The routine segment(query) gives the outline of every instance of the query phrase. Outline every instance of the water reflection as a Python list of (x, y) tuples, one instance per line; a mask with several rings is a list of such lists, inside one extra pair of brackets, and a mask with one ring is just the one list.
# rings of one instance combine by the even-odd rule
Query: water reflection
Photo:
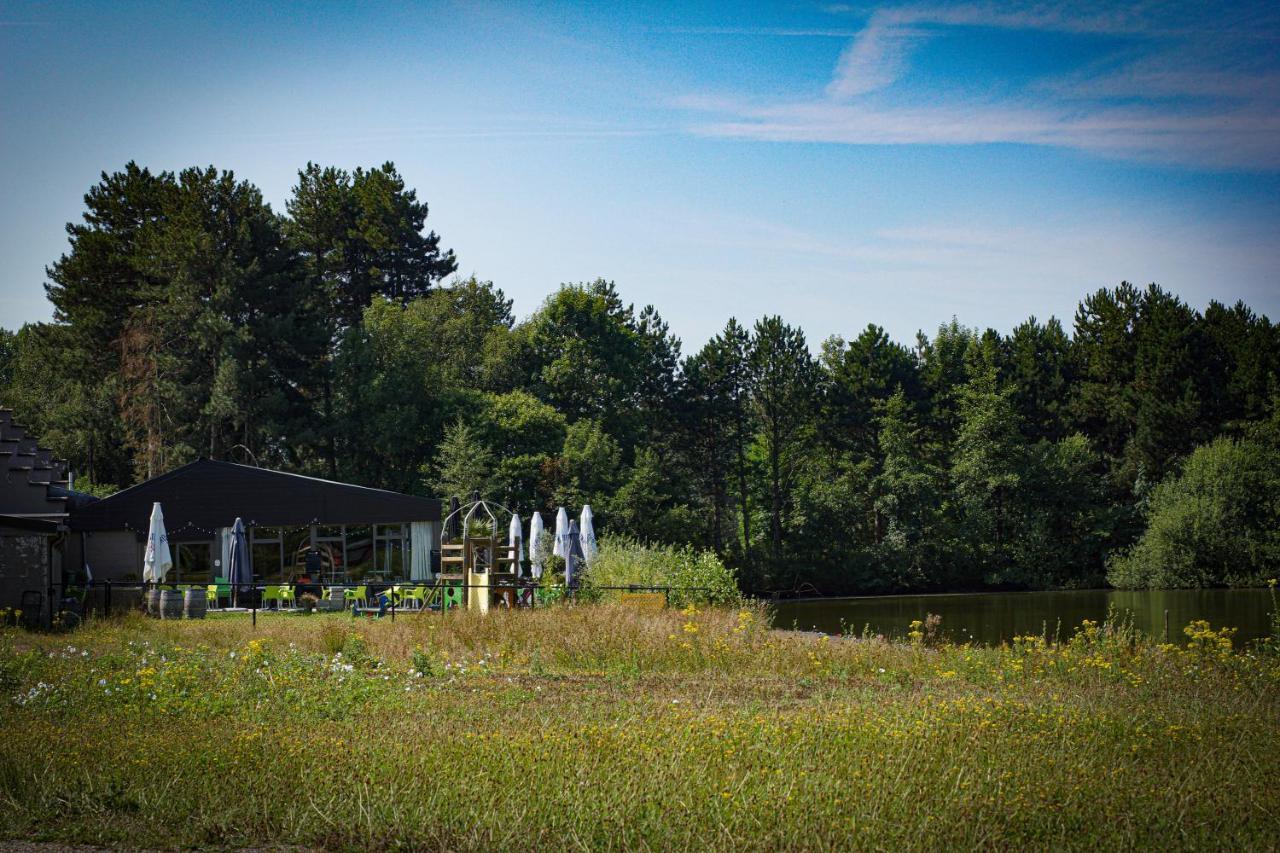
[(943, 633), (952, 640), (997, 644), (1026, 633), (1068, 638), (1084, 619), (1103, 620), (1111, 606), (1130, 615), (1137, 628), (1157, 638), (1163, 638), (1166, 609), (1172, 642), (1183, 642), (1182, 628), (1194, 619), (1206, 619), (1214, 626), (1237, 627), (1236, 645), (1268, 635), (1272, 605), (1269, 589), (1214, 589), (1130, 591), (1105, 590), (894, 596), (831, 599), (779, 602), (775, 609), (774, 626), (835, 633), (864, 631), (902, 637), (911, 621), (933, 613), (941, 615)]

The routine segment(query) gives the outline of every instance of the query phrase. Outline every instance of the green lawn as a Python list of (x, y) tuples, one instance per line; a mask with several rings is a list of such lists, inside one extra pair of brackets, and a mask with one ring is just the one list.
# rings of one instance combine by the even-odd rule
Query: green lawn
[(992, 649), (832, 638), (769, 630), (759, 609), (645, 613), (605, 604), (530, 612), (409, 616), (381, 621), (261, 614), (255, 631), (246, 618), (199, 622), (101, 621), (61, 637), (6, 631), (0, 647), (0, 837), (148, 846), (267, 845), (447, 848), (954, 848), (1275, 847), (1279, 834), (1280, 655), (1227, 651), (1219, 634), (1202, 628), (1173, 648), (1090, 624), (1059, 647), (1031, 639)]

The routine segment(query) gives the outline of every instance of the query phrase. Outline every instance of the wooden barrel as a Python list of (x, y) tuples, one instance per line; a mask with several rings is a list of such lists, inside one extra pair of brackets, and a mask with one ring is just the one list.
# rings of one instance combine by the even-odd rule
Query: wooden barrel
[(183, 592), (175, 590), (161, 590), (159, 600), (159, 616), (163, 619), (181, 619), (183, 610)]
[(161, 590), (153, 587), (146, 591), (145, 600), (145, 611), (148, 616), (159, 617), (160, 613), (159, 607), (160, 595)]
[(205, 619), (208, 603), (208, 593), (206, 589), (199, 588), (185, 590), (184, 597), (184, 613), (187, 619)]

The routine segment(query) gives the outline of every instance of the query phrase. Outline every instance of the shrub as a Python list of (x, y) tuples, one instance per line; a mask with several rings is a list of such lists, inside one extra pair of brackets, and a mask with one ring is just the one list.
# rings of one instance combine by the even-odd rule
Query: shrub
[(1181, 471), (1166, 478), (1152, 493), (1146, 531), (1132, 550), (1111, 560), (1107, 579), (1114, 585), (1121, 588), (1174, 587), (1201, 587), (1228, 584), (1255, 584), (1272, 575), (1280, 564), (1280, 453), (1250, 441), (1222, 438), (1196, 449), (1187, 459)]
[(669, 604), (680, 608), (689, 604), (734, 605), (742, 600), (734, 571), (726, 566), (714, 552), (696, 550), (688, 546), (683, 547), (645, 544), (628, 537), (606, 537), (601, 541), (598, 555), (591, 565), (586, 580), (594, 588), (618, 586), (670, 587)]

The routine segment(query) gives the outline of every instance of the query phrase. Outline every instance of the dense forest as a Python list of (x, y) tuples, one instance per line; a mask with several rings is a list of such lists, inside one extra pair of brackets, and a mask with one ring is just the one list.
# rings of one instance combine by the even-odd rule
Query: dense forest
[(1156, 285), (1103, 287), (1082, 298), (1071, 325), (1031, 318), (1007, 333), (951, 322), (904, 345), (873, 324), (818, 343), (777, 315), (746, 326), (733, 319), (697, 352), (685, 353), (654, 306), (635, 309), (608, 280), (563, 285), (524, 320), (494, 283), (457, 276), (457, 259), (426, 226), (428, 209), (391, 165), (350, 171), (307, 164), (281, 214), (250, 184), (211, 167), (156, 173), (131, 163), (90, 189), (82, 221), (67, 225), (70, 249), (46, 270), (54, 321), (0, 332), (0, 401), (74, 467), (79, 487), (107, 493), (205, 455), (438, 497), (481, 491), (520, 511), (591, 502), (602, 530), (717, 550), (753, 592), (811, 584), (821, 593), (1087, 586), (1253, 583), (1280, 566), (1280, 330), (1244, 305), (1211, 303), (1201, 312)]

